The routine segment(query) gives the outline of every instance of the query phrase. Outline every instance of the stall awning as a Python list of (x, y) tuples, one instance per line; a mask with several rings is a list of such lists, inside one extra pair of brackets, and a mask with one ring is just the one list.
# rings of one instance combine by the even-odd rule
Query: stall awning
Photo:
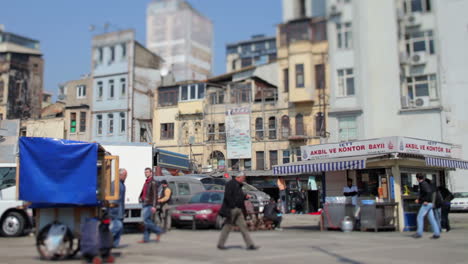
[(365, 156), (361, 157), (338, 158), (332, 159), (310, 160), (293, 163), (282, 165), (274, 166), (273, 171), (274, 175), (293, 175), (307, 173), (348, 170), (364, 169), (366, 164), (366, 160), (371, 156)]
[(429, 157), (425, 157), (426, 165), (436, 167), (450, 168), (457, 169), (468, 169), (468, 161), (453, 159), (443, 158)]

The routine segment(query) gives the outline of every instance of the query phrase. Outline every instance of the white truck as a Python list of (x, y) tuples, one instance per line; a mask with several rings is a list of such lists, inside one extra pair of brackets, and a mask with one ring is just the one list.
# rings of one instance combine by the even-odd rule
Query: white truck
[(17, 200), (16, 189), (16, 169), (17, 167), (15, 163), (0, 163), (0, 235), (10, 237), (25, 235), (32, 229), (33, 224), (32, 209), (25, 209), (24, 202)]
[[(142, 223), (141, 206), (139, 202), (139, 198), (145, 179), (144, 171), (146, 167), (155, 170), (156, 168), (163, 169), (176, 170), (178, 169), (189, 170), (189, 161), (188, 156), (155, 148), (151, 144), (145, 143), (100, 143), (104, 148), (113, 155), (119, 156), (119, 167), (127, 169), (127, 178), (125, 184), (126, 188), (125, 203), (125, 216), (124, 223), (129, 224)], [(156, 173), (157, 176), (163, 176)]]

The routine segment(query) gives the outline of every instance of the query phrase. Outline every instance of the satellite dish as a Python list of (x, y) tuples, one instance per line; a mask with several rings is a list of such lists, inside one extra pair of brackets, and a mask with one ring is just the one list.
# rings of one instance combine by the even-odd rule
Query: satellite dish
[(167, 66), (163, 66), (161, 70), (160, 71), (161, 76), (167, 76), (169, 72), (169, 68), (168, 70)]

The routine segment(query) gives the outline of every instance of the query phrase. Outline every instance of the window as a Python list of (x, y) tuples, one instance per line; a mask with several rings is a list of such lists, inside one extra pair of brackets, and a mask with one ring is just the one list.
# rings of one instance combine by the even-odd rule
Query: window
[(301, 114), (297, 114), (296, 117), (296, 135), (304, 135), (304, 130), (303, 115)]
[(110, 48), (110, 61), (108, 62), (113, 62), (115, 59), (115, 48), (116, 47), (112, 46)]
[(404, 10), (406, 14), (412, 13), (415, 12), (430, 12), (431, 10), (431, 0), (404, 0)]
[(285, 69), (283, 69), (283, 79), (284, 83), (283, 84), (284, 88), (284, 92), (289, 92), (289, 69), (287, 68)]
[(315, 65), (315, 82), (316, 89), (324, 89), (325, 87), (325, 69), (324, 64), (317, 64), (319, 65)]
[(114, 80), (109, 80), (109, 98), (112, 99), (114, 98)]
[(320, 112), (316, 114), (315, 119), (315, 124), (316, 136), (324, 137), (325, 136), (324, 131), (325, 133), (325, 118), (322, 112)]
[(121, 78), (120, 81), (121, 92), (121, 96), (125, 96), (126, 92), (126, 80), (125, 78)]
[(122, 58), (124, 58), (126, 57), (126, 43), (123, 43), (121, 44)]
[(231, 102), (237, 104), (246, 103), (250, 103), (252, 98), (252, 85), (251, 81), (246, 83), (235, 83), (231, 89)]
[(299, 0), (299, 5), (300, 17), (306, 17), (306, 5), (305, 0)]
[(16, 185), (16, 168), (14, 167), (0, 167), (0, 190), (2, 190)]
[(159, 106), (170, 106), (177, 105), (179, 92), (179, 88), (177, 87), (163, 87), (158, 89), (158, 100)]
[(299, 148), (295, 148), (294, 150), (296, 161), (296, 162), (301, 161), (302, 161), (301, 149)]
[(214, 141), (215, 139), (215, 125), (213, 124), (208, 124), (207, 131), (208, 141)]
[(232, 59), (231, 66), (233, 72), (236, 68), (236, 61), (238, 61), (234, 59), (233, 61)]
[(226, 138), (225, 125), (224, 123), (220, 123), (218, 126), (219, 138), (219, 140), (225, 140)]
[(108, 134), (111, 135), (114, 133), (114, 119), (113, 114), (108, 114)]
[(125, 133), (126, 129), (126, 121), (125, 114), (126, 113), (122, 112), (119, 114), (120, 118), (120, 133)]
[(268, 121), (269, 135), (269, 139), (276, 139), (276, 118), (274, 117), (270, 117)]
[(76, 133), (77, 131), (76, 132), (77, 120), (77, 114), (75, 112), (71, 112), (70, 115), (70, 133)]
[(283, 150), (283, 157), (282, 164), (285, 164), (290, 163), (290, 151), (288, 150)]
[(337, 45), (338, 49), (351, 49), (353, 44), (352, 43), (352, 24), (350, 23), (338, 23), (336, 24), (337, 36)]
[(98, 83), (97, 81), (97, 87), (98, 87), (97, 91), (98, 95), (97, 93), (98, 100), (101, 100), (103, 96), (103, 82), (99, 81)]
[(262, 140), (264, 135), (263, 128), (263, 119), (261, 118), (256, 118), (255, 122), (255, 126), (256, 138), (258, 140)]
[(284, 115), (281, 119), (281, 134), (282, 138), (288, 138), (290, 135), (290, 121), (288, 116), (286, 115)]
[(3, 113), (0, 113), (0, 120), (3, 120)]
[(244, 159), (244, 170), (251, 170), (252, 166), (252, 164), (251, 159)]
[(246, 57), (248, 58), (242, 58), (241, 61), (241, 68), (247, 67), (252, 65), (252, 58), (250, 57)]
[(195, 100), (202, 99), (204, 98), (205, 90), (205, 84), (193, 84), (189, 85), (184, 85), (180, 86), (180, 90), (181, 96), (180, 100), (182, 101)]
[(296, 72), (296, 88), (304, 88), (304, 65), (302, 64), (296, 64), (295, 68)]
[(339, 118), (339, 140), (341, 141), (345, 141), (356, 140), (357, 138), (357, 128), (356, 117), (352, 116), (347, 116), (349, 117), (343, 117)]
[(181, 195), (189, 195), (191, 194), (190, 190), (189, 185), (188, 183), (177, 183), (178, 190), (178, 194)]
[(80, 112), (80, 125), (79, 132), (86, 132), (86, 117), (87, 113), (85, 112)]
[(161, 139), (173, 139), (174, 137), (174, 123), (165, 123), (161, 124)]
[(262, 151), (257, 151), (256, 154), (256, 164), (257, 170), (263, 170), (265, 169), (264, 160), (264, 152)]
[(272, 169), (274, 165), (277, 165), (278, 163), (278, 151), (274, 150), (275, 151), (269, 151), (270, 161), (270, 167), (268, 168)]
[(99, 62), (102, 62), (103, 60), (103, 49), (104, 48), (100, 47), (98, 49), (98, 58)]
[(417, 32), (409, 33), (405, 35), (406, 43), (406, 49), (408, 54), (411, 55), (415, 53), (416, 52), (426, 52), (430, 54), (434, 54), (435, 53), (434, 44), (433, 33), (432, 29), (427, 31), (422, 31)]
[(338, 70), (338, 96), (342, 97), (355, 95), (354, 78), (353, 69), (351, 68), (349, 69), (344, 69)]
[(229, 167), (232, 169), (230, 170), (238, 171), (240, 168), (240, 160), (238, 159), (230, 159), (229, 162), (230, 162)]
[(102, 115), (97, 115), (97, 123), (96, 127), (97, 131), (97, 135), (102, 135), (103, 133), (103, 124)]
[(419, 97), (430, 97), (430, 99), (438, 99), (436, 77), (435, 73), (430, 75), (414, 76), (407, 78), (407, 93), (409, 98), (413, 100)]
[(5, 91), (4, 86), (4, 81), (0, 81), (0, 103), (2, 103), (4, 99), (4, 89)]
[(86, 85), (78, 85), (77, 87), (76, 85), (77, 97), (78, 99), (83, 98), (87, 97), (86, 96)]

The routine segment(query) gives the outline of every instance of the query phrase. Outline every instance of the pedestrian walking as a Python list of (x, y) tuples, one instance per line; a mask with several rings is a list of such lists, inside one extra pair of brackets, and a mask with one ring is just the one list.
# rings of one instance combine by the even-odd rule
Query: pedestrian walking
[(454, 195), (446, 188), (442, 186), (439, 186), (438, 188), (443, 200), (442, 202), (441, 221), (441, 227), (442, 229), (446, 229), (446, 232), (449, 232), (451, 228), (450, 226), (449, 217), (450, 210), (451, 206), (451, 202), (454, 198)]
[(224, 225), (221, 232), (217, 246), (217, 248), (223, 250), (228, 248), (225, 247), (225, 243), (231, 230), (233, 226), (239, 227), (240, 231), (247, 246), (247, 250), (254, 250), (259, 249), (253, 242), (248, 232), (244, 216), (245, 206), (244, 201), (250, 197), (242, 192), (242, 186), (245, 179), (245, 174), (242, 172), (235, 177), (226, 184), (224, 198), (222, 206), (219, 212), (221, 216), (226, 218)]
[(163, 180), (159, 183), (161, 184), (161, 188), (159, 188), (158, 197), (158, 201), (159, 205), (158, 210), (158, 217), (163, 226), (163, 231), (167, 231), (170, 226), (168, 226), (169, 212), (169, 204), (171, 201), (172, 194), (172, 190), (169, 188), (167, 180)]
[(417, 233), (412, 236), (415, 238), (421, 238), (423, 233), (424, 223), (424, 218), (427, 213), (433, 232), (432, 238), (436, 239), (440, 238), (440, 228), (434, 216), (433, 207), (433, 190), (430, 184), (426, 182), (423, 174), (417, 173), (416, 177), (419, 183), (419, 197), (415, 202), (421, 204), (417, 217)]
[[(116, 248), (119, 246), (120, 242), (121, 234), (122, 236), (124, 226), (123, 222), (125, 214), (125, 194), (126, 190), (125, 181), (127, 177), (127, 171), (123, 168), (119, 168), (119, 199), (110, 202), (111, 206), (109, 209), (109, 215), (111, 218), (111, 226), (110, 230), (113, 236), (113, 247)], [(114, 186), (112, 183), (112, 193)]]
[(158, 204), (158, 187), (156, 182), (153, 177), (151, 168), (145, 168), (145, 175), (146, 179), (141, 192), (140, 196), (140, 200), (143, 207), (142, 212), (144, 223), (144, 230), (143, 239), (137, 243), (146, 243), (150, 242), (150, 235), (153, 231), (156, 235), (156, 242), (159, 242), (161, 235), (165, 232), (161, 228), (154, 223), (152, 216), (156, 213), (156, 209)]

